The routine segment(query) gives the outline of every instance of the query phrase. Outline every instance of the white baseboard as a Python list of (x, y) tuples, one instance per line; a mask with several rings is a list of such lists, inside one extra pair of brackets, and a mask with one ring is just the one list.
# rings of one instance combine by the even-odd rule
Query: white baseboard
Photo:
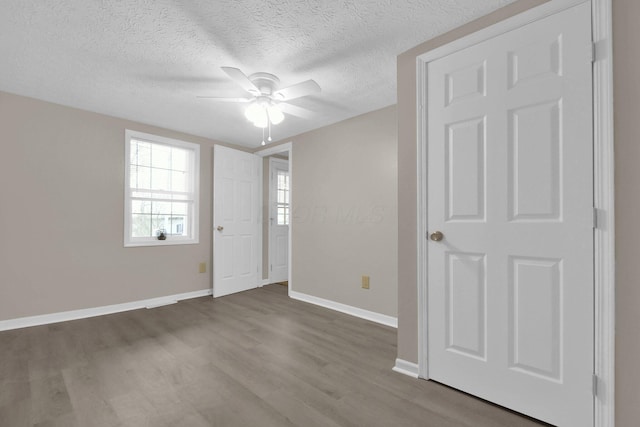
[(0, 321), (0, 331), (15, 329), (67, 321), (92, 317), (145, 308), (151, 308), (174, 303), (183, 300), (211, 295), (212, 291), (210, 288), (202, 290), (160, 297), (118, 304), (98, 307), (33, 316)]
[(418, 364), (401, 359), (395, 359), (395, 365), (392, 369), (393, 371), (409, 376), (413, 378), (419, 378), (419, 368)]
[(268, 279), (262, 279), (262, 281), (260, 285), (261, 287), (271, 284), (270, 280)]
[(289, 288), (289, 297), (298, 300), (320, 306), (347, 314), (392, 327), (397, 328), (397, 318), (366, 310), (344, 304), (298, 292), (293, 291)]

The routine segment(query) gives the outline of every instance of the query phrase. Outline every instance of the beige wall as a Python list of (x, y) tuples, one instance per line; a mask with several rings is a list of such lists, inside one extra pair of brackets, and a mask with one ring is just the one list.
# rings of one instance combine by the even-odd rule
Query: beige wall
[(640, 39), (640, 2), (636, 0), (613, 0), (614, 115), (616, 186), (616, 338), (616, 425), (622, 427), (640, 425), (640, 370), (637, 365), (640, 360), (640, 263), (638, 259), (640, 252), (640, 58), (638, 50)]
[[(397, 142), (396, 107), (392, 106), (291, 138), (293, 143), (292, 168), (293, 231), (292, 238), (292, 290), (390, 316), (396, 316), (397, 280), (397, 164), (396, 152)], [(361, 288), (361, 275), (370, 275), (371, 287), (368, 291)]]
[[(211, 288), (211, 223), (212, 141), (137, 123), (0, 92), (0, 199), (0, 320), (108, 305)], [(195, 245), (123, 248), (124, 146), (125, 128), (199, 143), (201, 147), (200, 243)], [(207, 262), (207, 274), (198, 274), (199, 262)]]
[[(0, 92), (0, 125), (3, 154), (0, 158), (0, 222), (3, 226), (0, 248), (0, 320), (108, 305), (211, 288), (212, 157), (214, 141), (85, 111)], [(396, 240), (396, 123), (395, 106), (372, 113), (293, 138), (297, 170), (294, 198), (298, 199), (293, 246), (295, 290), (388, 315), (396, 316)], [(135, 130), (201, 144), (200, 244), (195, 245), (123, 248), (124, 129)], [(371, 291), (360, 290), (361, 274), (371, 275)], [(207, 262), (207, 274), (198, 274), (199, 262)]]

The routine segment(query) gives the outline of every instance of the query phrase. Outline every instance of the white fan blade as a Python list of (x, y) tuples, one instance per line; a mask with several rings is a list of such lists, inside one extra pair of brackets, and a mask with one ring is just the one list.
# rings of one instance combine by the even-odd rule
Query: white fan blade
[(244, 103), (252, 101), (252, 98), (234, 98), (226, 97), (204, 96), (197, 96), (197, 98), (202, 99), (208, 99), (221, 102), (235, 102)]
[(301, 107), (286, 103), (278, 103), (277, 105), (284, 113), (306, 119), (311, 119), (316, 115), (311, 111)]
[(275, 98), (283, 100), (289, 100), (313, 94), (321, 91), (320, 86), (313, 80), (308, 80), (279, 90), (274, 93)]
[(261, 92), (249, 79), (240, 69), (232, 67), (221, 67), (222, 70), (232, 79), (245, 90), (248, 92), (258, 94)]

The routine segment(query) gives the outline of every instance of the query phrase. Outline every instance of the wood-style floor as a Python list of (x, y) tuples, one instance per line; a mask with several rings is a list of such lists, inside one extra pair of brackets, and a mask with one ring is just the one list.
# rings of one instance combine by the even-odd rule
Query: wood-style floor
[(291, 299), (286, 296), (287, 287), (273, 285), (217, 299), (199, 298), (168, 306), (0, 333), (0, 427), (39, 426), (89, 427), (98, 426), (260, 426), (302, 426), (306, 427), (355, 426), (511, 427), (540, 426), (536, 422), (433, 382), (413, 379), (391, 371), (396, 354), (396, 330)]

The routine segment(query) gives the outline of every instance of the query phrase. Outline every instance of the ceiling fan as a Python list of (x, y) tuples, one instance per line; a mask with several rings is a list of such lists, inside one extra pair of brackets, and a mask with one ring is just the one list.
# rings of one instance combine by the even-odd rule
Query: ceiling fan
[[(269, 127), (269, 141), (271, 141), (270, 132), (271, 125), (276, 125), (284, 121), (284, 113), (303, 118), (311, 118), (313, 114), (310, 110), (287, 103), (288, 101), (320, 92), (321, 88), (314, 80), (308, 80), (283, 88), (279, 88), (280, 82), (279, 78), (272, 74), (264, 72), (254, 73), (248, 76), (239, 69), (232, 67), (220, 67), (224, 72), (250, 95), (246, 97), (232, 97), (198, 96), (198, 98), (227, 102), (249, 103), (244, 115), (256, 126), (263, 129)], [(263, 145), (265, 144), (263, 137)]]

